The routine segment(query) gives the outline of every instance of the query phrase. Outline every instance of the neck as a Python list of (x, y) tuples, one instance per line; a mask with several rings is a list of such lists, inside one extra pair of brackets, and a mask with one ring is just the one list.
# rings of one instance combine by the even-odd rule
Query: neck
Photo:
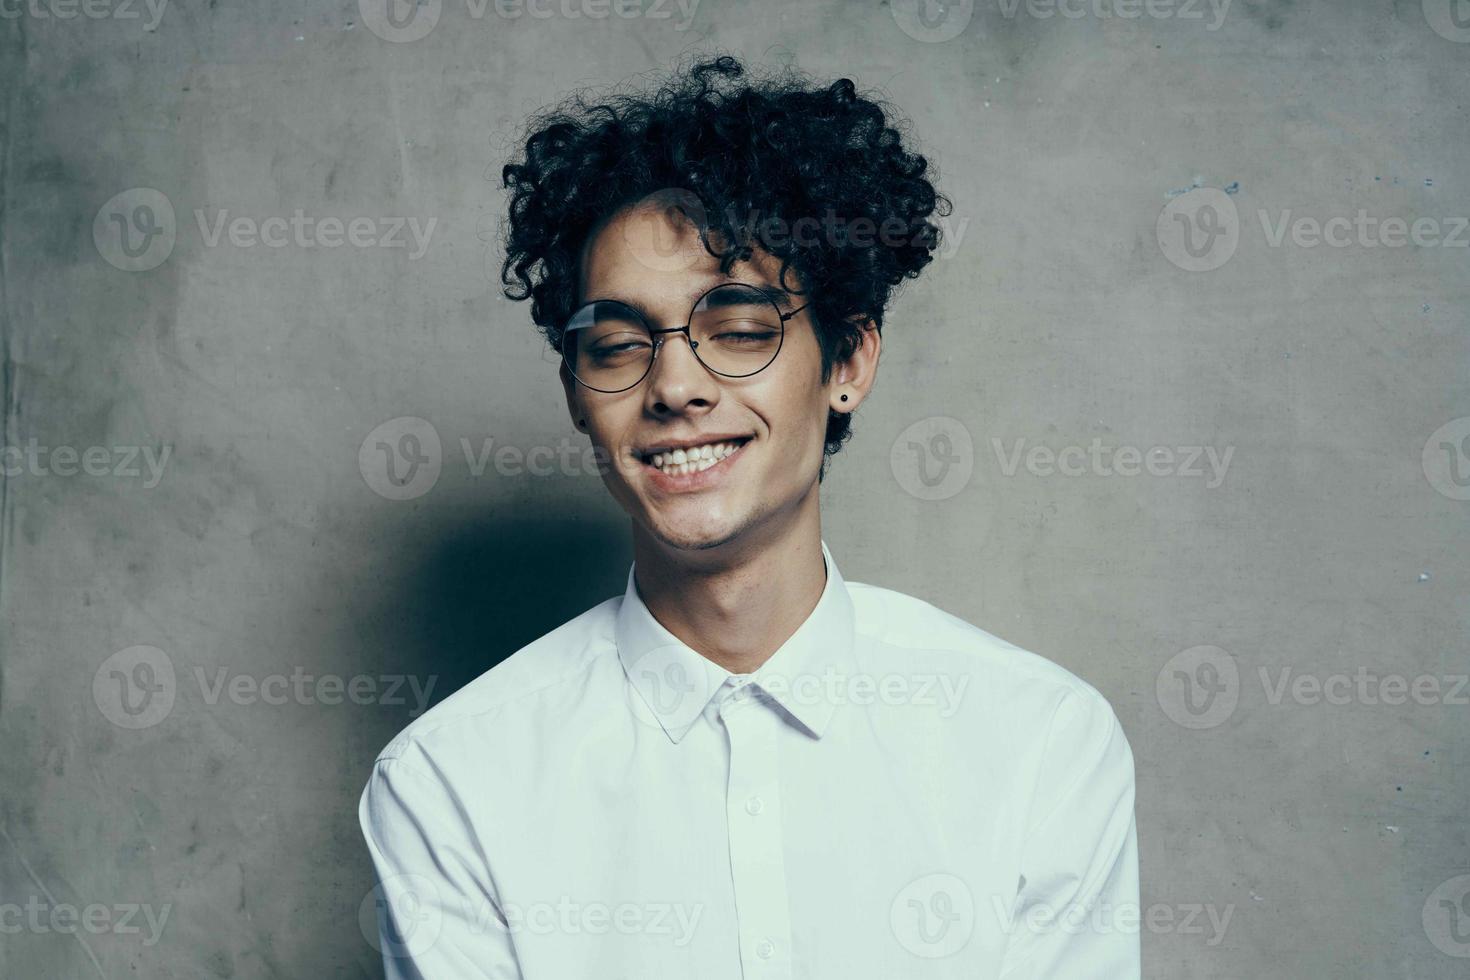
[(750, 539), (746, 534), (709, 549), (677, 549), (634, 526), (635, 583), (640, 597), (655, 619), (686, 645), (728, 671), (742, 675), (758, 669), (793, 635), (815, 608), (825, 588), (826, 572), (822, 551), (819, 513), (813, 508), (811, 518), (781, 529), (766, 540)]

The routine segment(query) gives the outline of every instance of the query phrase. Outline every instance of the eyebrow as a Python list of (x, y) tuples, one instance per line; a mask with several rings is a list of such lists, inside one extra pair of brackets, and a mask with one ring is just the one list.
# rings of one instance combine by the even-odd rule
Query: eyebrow
[[(701, 297), (720, 286), (733, 284), (745, 286), (756, 290), (780, 307), (783, 301), (789, 303), (792, 296), (791, 292), (774, 285), (743, 282), (736, 280), (724, 280), (692, 293), (686, 297), (691, 306)], [(651, 323), (653, 319), (642, 305), (631, 300), (614, 297), (601, 297), (596, 299), (586, 301), (583, 306), (596, 302), (614, 301), (633, 309)]]
[[(778, 304), (783, 300), (787, 299), (790, 295), (787, 291), (771, 285), (746, 283), (738, 283), (738, 284), (750, 287), (761, 293), (767, 298)], [(716, 304), (717, 305), (736, 305), (732, 303)], [(730, 283), (719, 283), (715, 286), (725, 285)]]

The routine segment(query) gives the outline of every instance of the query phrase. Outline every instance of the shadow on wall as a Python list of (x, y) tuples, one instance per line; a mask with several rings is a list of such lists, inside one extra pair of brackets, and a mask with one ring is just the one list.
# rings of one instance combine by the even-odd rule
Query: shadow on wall
[(434, 705), (526, 645), (597, 604), (624, 591), (632, 552), (627, 525), (596, 522), (561, 515), (554, 517), (488, 518), (446, 529), (388, 594), (399, 613), (393, 618), (402, 633), (393, 637), (385, 669), (423, 677), (438, 677), (430, 702)]
[[(609, 515), (581, 516), (565, 513), (570, 497), (550, 490), (533, 501), (522, 500), (474, 515), (475, 508), (459, 506), (407, 519), (393, 513), (367, 538), (385, 575), (360, 602), (341, 603), (348, 625), (342, 635), (358, 645), (351, 655), (359, 671), (412, 678), (421, 685), (434, 681), (427, 703), (430, 708), (526, 645), (597, 604), (624, 591), (632, 552), (627, 523)], [(330, 888), (328, 918), (332, 931), (343, 930), (356, 967), (367, 976), (382, 977), (382, 967), (362, 902), (372, 900), (374, 872), (358, 826), (356, 804), (377, 753), (414, 717), (407, 706), (365, 713), (349, 734), (349, 764), (334, 775), (343, 799), (351, 802), (335, 814), (329, 834), (333, 853), (351, 855), (350, 885)], [(414, 700), (406, 684), (399, 693)], [(547, 501), (558, 501), (555, 514)]]

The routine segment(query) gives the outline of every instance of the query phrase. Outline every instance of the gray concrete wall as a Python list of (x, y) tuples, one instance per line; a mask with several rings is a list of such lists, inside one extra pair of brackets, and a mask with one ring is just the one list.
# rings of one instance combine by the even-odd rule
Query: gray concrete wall
[[(1147, 977), (1464, 977), (1470, 948), (1466, 814), (1470, 745), (1466, 642), (1470, 495), (1470, 248), (1470, 10), (1446, 1), (1073, 4), (1070, 17), (1032, 0), (952, 5), (947, 19), (921, 18), (913, 2), (632, 4), (601, 20), (594, 0), (557, 0), (551, 16), (457, 0), (427, 0), (404, 27), (357, 3), (168, 4), (158, 16), (139, 0), (2, 0), (0, 51), (5, 465), (0, 583), (0, 902), (11, 908), (0, 948), (4, 977), (359, 977), (380, 971), (358, 917), (372, 878), (353, 810), (374, 754), (414, 713), (541, 633), (621, 588), (630, 556), (625, 522), (579, 455), (532, 476), (495, 451), (585, 445), (566, 417), (551, 354), (497, 284), (498, 171), (523, 116), (574, 85), (619, 81), (704, 45), (882, 88), (908, 115), (956, 205), (945, 253), (892, 308), (878, 386), (825, 485), (825, 534), (847, 577), (915, 594), (1078, 672), (1115, 704), (1137, 754)], [(403, 488), (388, 481), (380, 444), (427, 460)], [(321, 218), (358, 218), (360, 245), (322, 246)], [(274, 215), (272, 248), (249, 233)]]

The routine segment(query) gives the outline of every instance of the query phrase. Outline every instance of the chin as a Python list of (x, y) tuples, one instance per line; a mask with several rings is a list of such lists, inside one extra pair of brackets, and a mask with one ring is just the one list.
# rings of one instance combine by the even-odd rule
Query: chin
[(645, 525), (653, 536), (668, 548), (684, 551), (696, 551), (717, 548), (736, 538), (744, 530), (745, 524), (730, 517), (713, 518), (706, 514), (699, 514), (686, 519), (662, 517), (651, 520)]

